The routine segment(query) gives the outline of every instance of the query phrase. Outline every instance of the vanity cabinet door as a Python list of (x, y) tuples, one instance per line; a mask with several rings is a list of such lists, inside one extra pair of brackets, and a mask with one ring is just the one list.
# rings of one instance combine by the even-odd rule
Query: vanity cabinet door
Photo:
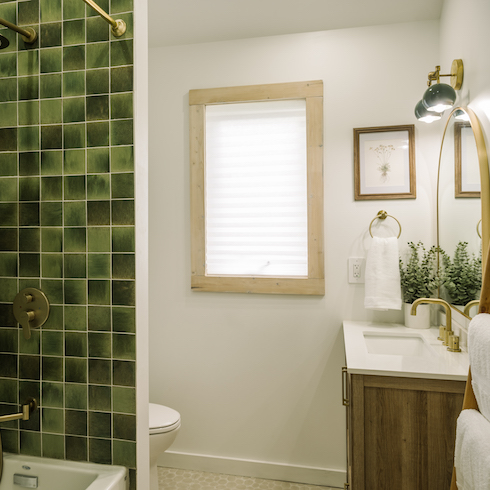
[(349, 434), (351, 450), (349, 464), (352, 469), (349, 490), (390, 490), (394, 488), (406, 490), (447, 490), (450, 486), (453, 463), (456, 421), (462, 407), (465, 383), (461, 381), (435, 380), (363, 375), (350, 375), (350, 419)]

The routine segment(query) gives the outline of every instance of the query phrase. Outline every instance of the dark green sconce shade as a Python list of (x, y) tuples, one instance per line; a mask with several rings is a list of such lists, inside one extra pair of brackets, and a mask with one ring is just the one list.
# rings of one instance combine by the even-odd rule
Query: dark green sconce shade
[(1, 35), (0, 36), (0, 49), (4, 49), (8, 47), (9, 45), (9, 40), (5, 37)]
[(437, 84), (430, 86), (425, 92), (422, 99), (423, 104), (426, 109), (431, 112), (438, 112), (440, 113), (447, 109), (451, 108), (454, 104), (457, 98), (455, 90), (450, 85), (442, 83), (437, 83)]
[(428, 123), (430, 123), (441, 119), (442, 113), (432, 111), (428, 111), (425, 107), (421, 99), (416, 105), (415, 110), (415, 115), (418, 120)]

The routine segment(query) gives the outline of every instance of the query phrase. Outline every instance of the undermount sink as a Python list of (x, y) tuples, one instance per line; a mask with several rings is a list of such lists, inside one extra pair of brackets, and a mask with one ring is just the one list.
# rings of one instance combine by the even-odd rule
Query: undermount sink
[(396, 355), (416, 357), (426, 355), (431, 353), (431, 350), (422, 337), (418, 335), (412, 335), (408, 334), (404, 335), (396, 335), (384, 333), (368, 332), (364, 332), (363, 335), (367, 350), (369, 354), (384, 355)]

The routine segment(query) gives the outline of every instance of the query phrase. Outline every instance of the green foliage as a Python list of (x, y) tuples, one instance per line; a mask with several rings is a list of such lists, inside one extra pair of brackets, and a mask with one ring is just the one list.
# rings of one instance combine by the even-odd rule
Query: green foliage
[(424, 297), (431, 297), (434, 291), (436, 290), (440, 283), (437, 267), (437, 247), (433, 246), (427, 251), (420, 240), (417, 244), (409, 241), (408, 245), (410, 249), (407, 263), (405, 265), (402, 259), (399, 260), (400, 270), (401, 285), (404, 302), (409, 303), (413, 303), (416, 299)]
[(482, 273), (481, 250), (478, 258), (473, 253), (471, 257), (467, 251), (468, 242), (459, 242), (455, 250), (453, 261), (448, 255), (444, 254), (442, 259), (443, 265), (443, 272), (442, 283), (449, 297), (452, 304), (465, 305), (469, 302), (477, 298), (481, 288), (482, 278)]

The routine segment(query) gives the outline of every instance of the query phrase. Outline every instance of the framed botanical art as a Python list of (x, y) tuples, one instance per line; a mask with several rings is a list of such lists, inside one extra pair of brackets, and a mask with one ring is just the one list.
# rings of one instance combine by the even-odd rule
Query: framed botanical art
[(456, 121), (454, 127), (455, 159), (455, 198), (475, 197), (479, 198), (481, 189), (479, 163), (478, 155), (475, 138), (471, 125), (468, 123)]
[(355, 200), (409, 199), (416, 197), (415, 152), (414, 125), (400, 125), (395, 126), (360, 128), (354, 129), (354, 167), (355, 189)]

